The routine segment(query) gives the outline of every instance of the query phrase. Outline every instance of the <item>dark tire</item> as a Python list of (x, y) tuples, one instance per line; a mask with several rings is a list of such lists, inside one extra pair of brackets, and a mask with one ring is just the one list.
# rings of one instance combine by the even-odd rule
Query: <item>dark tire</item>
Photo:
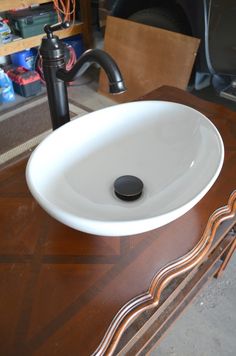
[(164, 29), (171, 31), (180, 33), (185, 34), (189, 34), (189, 30), (188, 27), (183, 21), (180, 14), (177, 13), (172, 10), (163, 8), (148, 8), (150, 9), (145, 9), (137, 12), (130, 16), (129, 19), (130, 20), (151, 26), (152, 26)]

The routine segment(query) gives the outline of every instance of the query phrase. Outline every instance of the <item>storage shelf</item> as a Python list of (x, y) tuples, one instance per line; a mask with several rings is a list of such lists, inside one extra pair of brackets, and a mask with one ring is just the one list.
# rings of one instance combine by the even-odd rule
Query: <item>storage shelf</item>
[[(68, 29), (65, 29), (55, 32), (60, 38), (64, 38), (68, 37), (82, 33), (85, 46), (85, 48), (91, 48), (93, 44), (92, 35), (91, 28), (92, 30), (91, 19), (91, 5), (90, 1), (86, 0), (80, 0), (79, 10), (81, 22), (75, 24)], [(27, 38), (8, 43), (0, 46), (0, 56), (6, 56), (11, 54), (17, 52), (21, 51), (27, 48), (31, 48), (40, 45), (42, 37), (46, 34), (40, 34), (40, 35)], [(35, 4), (40, 4), (53, 2), (49, 0), (10, 0), (12, 1), (4, 0), (0, 0), (0, 11), (6, 11), (10, 9), (25, 7)]]
[[(19, 40), (5, 44), (0, 47), (0, 56), (4, 56), (17, 52), (21, 51), (27, 48), (30, 48), (35, 47), (40, 45), (42, 37), (45, 36), (45, 33), (39, 35)], [(72, 36), (83, 32), (83, 23), (78, 23), (76, 24), (75, 24), (71, 27), (67, 29), (60, 30), (55, 32), (55, 34), (59, 36), (59, 38), (64, 38)]]
[(7, 11), (10, 9), (25, 7), (28, 7), (32, 5), (46, 3), (51, 2), (51, 0), (12, 0), (9, 2), (5, 0), (0, 0), (0, 10), (3, 11)]

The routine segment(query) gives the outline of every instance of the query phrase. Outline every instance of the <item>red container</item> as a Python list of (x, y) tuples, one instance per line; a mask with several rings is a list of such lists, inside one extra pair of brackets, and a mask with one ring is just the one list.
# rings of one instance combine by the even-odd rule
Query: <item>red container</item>
[(11, 69), (7, 71), (7, 73), (9, 77), (12, 81), (15, 92), (20, 95), (26, 97), (33, 96), (37, 94), (41, 91), (41, 82), (39, 74), (35, 71), (30, 71), (23, 67), (16, 67), (18, 68)]

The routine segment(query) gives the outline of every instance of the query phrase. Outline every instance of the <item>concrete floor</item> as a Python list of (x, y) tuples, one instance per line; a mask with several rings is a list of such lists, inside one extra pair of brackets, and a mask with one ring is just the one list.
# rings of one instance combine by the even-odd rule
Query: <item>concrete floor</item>
[(151, 354), (151, 356), (236, 356), (236, 262), (236, 252), (232, 258), (224, 274), (218, 279), (211, 280), (208, 285), (203, 288), (193, 302), (167, 333), (159, 346)]

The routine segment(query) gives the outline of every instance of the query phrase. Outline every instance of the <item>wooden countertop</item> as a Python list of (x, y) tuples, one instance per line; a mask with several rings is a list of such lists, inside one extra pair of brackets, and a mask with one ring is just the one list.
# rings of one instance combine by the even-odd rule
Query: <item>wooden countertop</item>
[[(0, 246), (0, 355), (35, 355), (39, 356), (68, 355), (91, 355), (97, 348), (96, 355), (111, 354), (119, 339), (129, 322), (146, 307), (157, 305), (161, 291), (171, 278), (189, 269), (206, 255), (217, 226), (224, 220), (235, 220), (236, 194), (231, 195), (236, 188), (235, 170), (236, 164), (236, 114), (221, 106), (201, 100), (184, 91), (168, 87), (163, 87), (148, 95), (143, 99), (176, 101), (193, 107), (205, 114), (215, 124), (222, 136), (225, 147), (225, 159), (222, 171), (216, 182), (204, 198), (190, 211), (182, 217), (159, 229), (132, 237), (112, 238), (92, 236), (66, 227), (47, 215), (38, 205), (29, 193), (25, 179), (25, 158), (2, 168), (0, 172), (0, 229), (1, 233)], [(191, 255), (182, 257), (196, 247)], [(208, 220), (213, 212), (225, 206), (216, 213)], [(101, 342), (106, 333), (105, 339)]]

